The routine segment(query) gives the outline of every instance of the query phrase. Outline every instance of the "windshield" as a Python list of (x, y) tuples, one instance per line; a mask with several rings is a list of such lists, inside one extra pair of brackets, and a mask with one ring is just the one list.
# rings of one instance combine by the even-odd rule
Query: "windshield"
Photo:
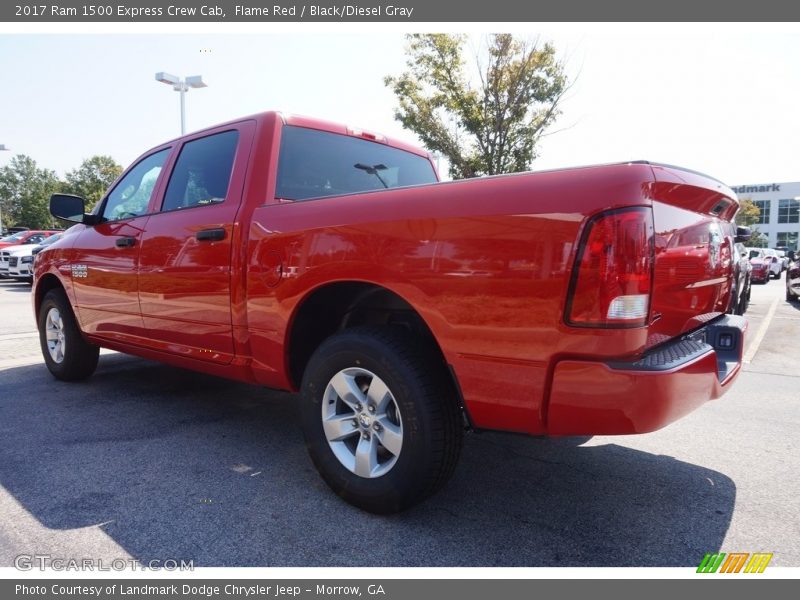
[(11, 242), (15, 242), (20, 240), (24, 237), (27, 232), (20, 232), (0, 239), (0, 242), (5, 242), (3, 243)]
[(63, 234), (59, 233), (60, 234), (55, 234), (49, 237), (42, 241), (39, 245), (42, 246), (48, 246), (52, 244), (62, 237)]
[(285, 199), (302, 200), (422, 184), (435, 183), (437, 179), (431, 163), (425, 157), (380, 143), (349, 136), (294, 126), (285, 126), (282, 133), (276, 192), (276, 197)]

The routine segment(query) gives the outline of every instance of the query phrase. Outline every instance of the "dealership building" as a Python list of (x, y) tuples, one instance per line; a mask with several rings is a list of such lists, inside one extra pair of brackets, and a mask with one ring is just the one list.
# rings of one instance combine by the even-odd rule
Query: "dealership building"
[(761, 209), (760, 217), (754, 227), (768, 239), (768, 247), (785, 247), (791, 250), (798, 250), (798, 244), (800, 236), (800, 182), (785, 182), (779, 183), (737, 185), (731, 187), (737, 194), (740, 200), (750, 199)]

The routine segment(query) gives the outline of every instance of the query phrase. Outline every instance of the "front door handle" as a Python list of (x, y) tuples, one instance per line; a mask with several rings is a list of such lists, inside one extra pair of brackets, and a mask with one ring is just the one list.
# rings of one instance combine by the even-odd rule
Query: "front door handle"
[(132, 237), (121, 237), (116, 240), (115, 243), (116, 246), (121, 248), (130, 247), (134, 246), (136, 242), (136, 239)]
[(220, 241), (225, 238), (226, 232), (224, 228), (216, 228), (212, 229), (208, 229), (199, 231), (196, 234), (196, 239), (199, 241)]

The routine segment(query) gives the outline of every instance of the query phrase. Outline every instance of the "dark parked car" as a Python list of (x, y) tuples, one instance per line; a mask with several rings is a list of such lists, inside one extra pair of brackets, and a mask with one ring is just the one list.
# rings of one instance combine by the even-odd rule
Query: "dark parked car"
[(787, 271), (786, 282), (786, 300), (791, 302), (800, 300), (800, 260), (796, 253), (790, 251), (788, 254), (791, 262)]

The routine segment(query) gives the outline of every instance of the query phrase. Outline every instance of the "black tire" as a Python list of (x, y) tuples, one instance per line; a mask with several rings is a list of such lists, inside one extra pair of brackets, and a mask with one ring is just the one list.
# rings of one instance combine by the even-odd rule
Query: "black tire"
[(736, 313), (740, 315), (744, 315), (748, 308), (751, 294), (751, 283), (749, 279), (746, 279), (745, 285), (745, 289), (740, 299), (739, 308), (741, 312)]
[(743, 315), (747, 309), (749, 301), (749, 281), (746, 280), (741, 291), (737, 288), (734, 291), (734, 300), (731, 313), (737, 315)]
[[(99, 356), (99, 347), (86, 341), (81, 333), (69, 302), (64, 291), (60, 289), (52, 289), (46, 293), (39, 309), (38, 322), (40, 344), (43, 356), (47, 367), (53, 376), (60, 380), (67, 381), (75, 381), (84, 379), (92, 375), (96, 368)], [(57, 336), (59, 331), (61, 335), (60, 340), (51, 340), (55, 343), (61, 342), (60, 360), (57, 351), (54, 357), (48, 344), (48, 332)], [(60, 317), (60, 329), (49, 323), (48, 316), (54, 317)]]
[[(303, 376), (301, 421), (308, 450), (315, 466), (328, 485), (347, 502), (372, 513), (387, 514), (401, 511), (425, 499), (442, 487), (454, 472), (462, 445), (463, 425), (454, 390), (441, 357), (415, 336), (400, 327), (356, 327), (336, 334), (324, 341), (312, 356)], [(369, 386), (376, 381), (385, 385), (384, 404), (393, 405), (395, 437), (399, 434), (401, 445), (398, 452), (392, 453), (382, 446), (387, 431), (371, 436), (375, 427), (380, 433), (380, 409), (375, 413)], [(333, 448), (337, 447), (338, 455), (355, 460), (362, 443), (377, 446), (378, 463), (369, 476), (360, 475), (338, 458)], [(323, 423), (323, 409), (330, 412), (329, 418), (340, 420), (343, 433), (338, 440), (328, 441)], [(348, 403), (332, 386), (346, 376), (362, 395), (350, 395)], [(357, 398), (364, 401), (359, 413), (353, 407)], [(384, 409), (384, 425), (391, 414)], [(353, 432), (345, 431), (344, 426), (353, 427)]]
[(734, 279), (734, 286), (731, 293), (730, 307), (727, 313), (731, 314), (740, 315), (740, 307), (741, 301), (738, 287)]

